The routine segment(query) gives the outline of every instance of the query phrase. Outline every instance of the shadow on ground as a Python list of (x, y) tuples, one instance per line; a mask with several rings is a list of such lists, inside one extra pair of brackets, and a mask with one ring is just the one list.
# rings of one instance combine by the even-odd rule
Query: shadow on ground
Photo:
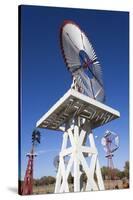
[(12, 192), (12, 193), (16, 193), (17, 195), (18, 191), (18, 188), (16, 187), (8, 187), (8, 190)]

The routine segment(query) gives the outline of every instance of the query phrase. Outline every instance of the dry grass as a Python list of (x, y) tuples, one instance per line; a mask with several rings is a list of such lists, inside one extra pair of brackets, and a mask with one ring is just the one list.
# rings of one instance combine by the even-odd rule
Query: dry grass
[[(104, 180), (105, 190), (120, 189), (125, 189), (127, 185), (123, 185), (123, 184), (122, 180), (116, 180), (114, 181), (110, 180), (106, 180), (105, 182)], [(33, 187), (33, 194), (43, 194), (54, 193), (55, 184), (51, 184), (53, 185), (36, 186)], [(70, 184), (69, 185), (70, 192), (73, 192), (73, 186), (74, 185)]]

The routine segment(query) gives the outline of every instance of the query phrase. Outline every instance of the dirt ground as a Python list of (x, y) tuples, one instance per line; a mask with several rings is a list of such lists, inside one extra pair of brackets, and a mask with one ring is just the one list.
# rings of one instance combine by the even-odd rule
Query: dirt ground
[[(33, 187), (33, 194), (43, 194), (54, 193), (55, 184), (52, 184), (52, 185), (36, 186)], [(105, 190), (120, 189), (124, 189), (122, 180), (106, 180), (104, 181), (105, 189)], [(71, 184), (69, 184), (69, 188), (70, 192), (73, 192), (73, 185)]]

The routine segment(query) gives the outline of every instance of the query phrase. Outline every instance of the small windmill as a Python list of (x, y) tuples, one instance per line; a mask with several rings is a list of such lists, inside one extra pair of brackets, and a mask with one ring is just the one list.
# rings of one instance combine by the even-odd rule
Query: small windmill
[(115, 176), (114, 171), (113, 173), (114, 166), (113, 159), (114, 153), (119, 147), (119, 138), (117, 134), (111, 131), (107, 130), (101, 140), (101, 145), (102, 143), (105, 153), (106, 151), (106, 156), (105, 156), (107, 159), (107, 166), (109, 171), (108, 175), (108, 179), (113, 180), (114, 180)]
[(58, 171), (59, 163), (59, 156), (57, 156), (59, 155), (55, 156), (53, 163), (53, 164), (56, 169), (56, 173)]
[(38, 156), (37, 155), (34, 151), (35, 150), (35, 146), (39, 143), (40, 143), (40, 132), (38, 130), (34, 130), (32, 134), (32, 147), (31, 152), (26, 155), (28, 158), (28, 163), (25, 175), (24, 180), (22, 187), (21, 194), (24, 195), (29, 195), (33, 193), (33, 165), (34, 157)]

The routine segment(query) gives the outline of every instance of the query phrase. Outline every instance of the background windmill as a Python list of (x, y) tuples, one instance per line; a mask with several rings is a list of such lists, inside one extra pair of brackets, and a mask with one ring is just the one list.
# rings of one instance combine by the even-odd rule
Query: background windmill
[[(105, 158), (106, 156), (107, 161), (108, 173), (108, 179), (110, 180), (114, 180), (115, 178), (114, 167), (113, 159), (115, 151), (119, 148), (119, 136), (115, 133), (111, 131), (107, 130), (101, 140), (101, 144), (103, 145), (103, 148), (106, 153)], [(110, 187), (111, 187), (110, 183), (109, 186)]]
[(31, 152), (26, 155), (28, 157), (28, 161), (27, 168), (25, 174), (24, 181), (22, 185), (21, 192), (22, 195), (28, 195), (33, 193), (33, 167), (34, 157), (38, 156), (37, 155), (35, 152), (35, 146), (37, 146), (37, 144), (40, 144), (40, 133), (39, 131), (35, 129), (32, 134), (32, 147)]

